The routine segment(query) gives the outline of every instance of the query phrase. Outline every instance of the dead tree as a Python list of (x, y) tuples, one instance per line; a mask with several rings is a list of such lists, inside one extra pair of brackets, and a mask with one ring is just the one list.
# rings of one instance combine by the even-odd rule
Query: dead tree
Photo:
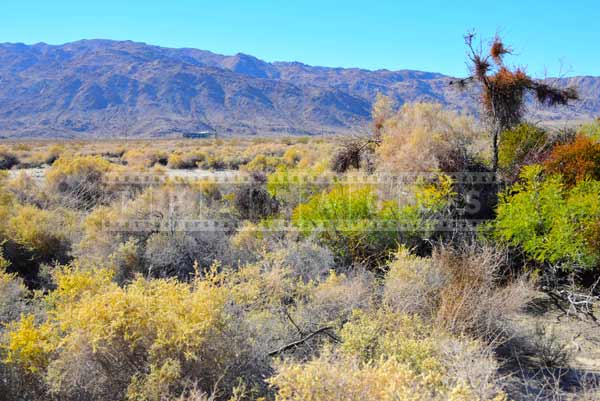
[(569, 101), (578, 99), (577, 91), (573, 88), (556, 88), (546, 82), (534, 79), (527, 75), (522, 68), (510, 68), (504, 64), (504, 56), (512, 52), (510, 48), (505, 46), (499, 36), (495, 37), (486, 54), (481, 43), (476, 48), (474, 44), (475, 34), (471, 33), (464, 36), (468, 51), (468, 61), (470, 69), (470, 77), (451, 81), (449, 85), (457, 85), (462, 88), (472, 83), (477, 85), (481, 92), (481, 102), (483, 111), (490, 121), (493, 152), (492, 169), (497, 172), (498, 164), (498, 143), (501, 132), (513, 127), (521, 122), (526, 110), (525, 101), (527, 93), (532, 93), (539, 103), (546, 106), (567, 105)]

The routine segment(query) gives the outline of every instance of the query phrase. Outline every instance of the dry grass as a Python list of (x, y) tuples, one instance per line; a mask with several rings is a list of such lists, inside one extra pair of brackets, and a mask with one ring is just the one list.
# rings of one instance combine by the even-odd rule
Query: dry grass
[(465, 245), (459, 248), (441, 247), (435, 248), (431, 258), (422, 258), (409, 255), (405, 252), (401, 252), (391, 266), (385, 282), (384, 291), (384, 301), (396, 309), (406, 312), (419, 314), (451, 332), (459, 334), (469, 334), (479, 338), (495, 339), (506, 330), (502, 323), (527, 303), (532, 294), (532, 284), (524, 278), (513, 279), (503, 283), (502, 273), (506, 255), (490, 247), (474, 245)]

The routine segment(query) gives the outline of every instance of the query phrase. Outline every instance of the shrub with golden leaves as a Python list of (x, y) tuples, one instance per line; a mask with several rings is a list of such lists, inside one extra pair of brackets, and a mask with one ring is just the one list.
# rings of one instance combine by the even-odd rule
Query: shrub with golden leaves
[(79, 156), (71, 158), (61, 158), (55, 161), (46, 174), (46, 181), (49, 192), (61, 195), (61, 203), (69, 205), (75, 208), (86, 209), (90, 209), (101, 203), (106, 202), (110, 192), (104, 180), (107, 173), (113, 169), (112, 164), (98, 156)]
[(453, 112), (444, 110), (441, 105), (428, 103), (405, 104), (395, 115), (383, 121), (381, 131), (382, 135), (381, 144), (376, 150), (378, 158), (378, 169), (388, 174), (398, 174), (408, 172), (428, 172), (440, 170), (448, 172), (462, 171), (471, 163), (472, 155), (472, 148), (480, 137), (473, 120)]
[[(168, 394), (174, 381), (182, 385), (185, 381), (184, 374), (193, 379), (194, 365), (198, 362), (211, 330), (218, 330), (222, 323), (225, 292), (210, 281), (196, 280), (189, 285), (171, 280), (150, 280), (139, 279), (122, 288), (111, 281), (112, 274), (109, 270), (77, 271), (67, 268), (56, 273), (57, 289), (46, 298), (51, 307), (46, 322), (36, 324), (32, 316), (26, 316), (11, 325), (5, 347), (7, 362), (22, 365), (33, 373), (45, 375), (51, 389), (58, 394), (67, 394), (74, 391), (87, 393), (90, 399), (121, 399), (127, 394), (130, 399), (160, 399)], [(71, 388), (66, 386), (75, 382), (84, 384)]]

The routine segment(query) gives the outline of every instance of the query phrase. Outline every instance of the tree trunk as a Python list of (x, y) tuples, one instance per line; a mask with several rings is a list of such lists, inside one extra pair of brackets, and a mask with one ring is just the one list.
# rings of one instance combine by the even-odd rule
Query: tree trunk
[(493, 129), (492, 136), (493, 147), (492, 164), (492, 169), (495, 174), (498, 170), (499, 148), (498, 142), (499, 140), (500, 128), (495, 124), (493, 125), (495, 125)]

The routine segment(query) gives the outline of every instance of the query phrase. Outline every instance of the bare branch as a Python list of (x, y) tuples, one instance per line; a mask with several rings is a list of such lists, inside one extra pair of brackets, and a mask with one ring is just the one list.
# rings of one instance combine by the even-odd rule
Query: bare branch
[(303, 344), (312, 338), (320, 334), (324, 334), (327, 335), (335, 341), (340, 342), (341, 341), (330, 333), (327, 332), (334, 329), (330, 326), (326, 326), (319, 329), (315, 331), (310, 333), (304, 337), (298, 340), (291, 343), (287, 344), (276, 350), (272, 351), (267, 354), (270, 356), (275, 356), (281, 354), (286, 351), (301, 345)]

